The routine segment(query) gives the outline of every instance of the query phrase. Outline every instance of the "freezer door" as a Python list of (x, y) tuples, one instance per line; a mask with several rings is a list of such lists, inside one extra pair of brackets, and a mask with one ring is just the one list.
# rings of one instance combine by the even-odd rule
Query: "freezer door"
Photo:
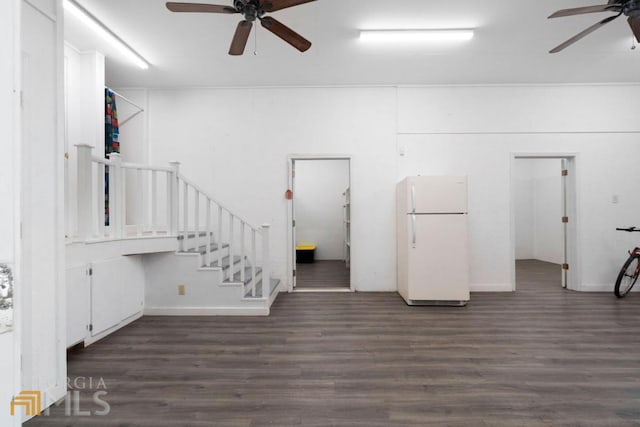
[(407, 177), (405, 187), (406, 194), (404, 199), (407, 201), (407, 213), (467, 213), (467, 178), (463, 176), (416, 176), (418, 177)]
[(409, 300), (443, 301), (469, 301), (469, 272), (467, 226), (467, 215), (408, 215), (409, 219), (408, 236), (408, 270), (407, 274), (408, 290), (407, 294)]

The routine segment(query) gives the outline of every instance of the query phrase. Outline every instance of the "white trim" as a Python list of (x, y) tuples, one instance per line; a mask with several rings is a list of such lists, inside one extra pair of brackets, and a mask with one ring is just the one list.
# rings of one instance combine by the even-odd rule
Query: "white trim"
[(534, 88), (549, 87), (553, 88), (560, 87), (613, 87), (640, 86), (640, 82), (596, 82), (574, 83), (499, 83), (491, 84), (487, 83), (475, 84), (418, 84), (414, 85), (406, 84), (350, 84), (304, 85), (300, 84), (294, 85), (268, 85), (258, 86), (254, 85), (222, 86), (209, 86), (205, 85), (201, 86), (153, 86), (149, 87), (131, 86), (124, 86), (120, 87), (121, 90), (130, 89), (143, 89), (163, 91), (206, 90), (268, 90), (291, 89), (404, 89), (418, 89), (422, 88), (426, 89), (437, 88), (498, 88), (502, 87), (511, 88)]
[(176, 307), (166, 308), (160, 307), (148, 307), (144, 309), (144, 316), (269, 316), (269, 308), (265, 307), (237, 307), (215, 308), (206, 308)]
[(476, 292), (480, 293), (491, 292), (513, 292), (513, 285), (510, 283), (506, 283), (498, 284), (500, 283), (492, 284), (473, 284), (473, 282), (470, 286), (470, 292)]
[[(602, 284), (583, 284), (579, 287), (581, 292), (603, 292), (610, 293), (613, 297), (614, 293), (614, 283)], [(631, 292), (635, 292), (634, 288)]]
[(304, 288), (300, 289), (296, 289), (292, 292), (297, 293), (352, 293), (356, 292), (352, 289), (350, 288)]
[[(353, 195), (353, 158), (351, 155), (331, 154), (318, 155), (308, 154), (291, 154), (287, 156), (288, 172), (288, 189), (294, 190), (293, 167), (295, 160), (345, 160), (349, 161), (349, 187), (351, 190), (351, 195)], [(287, 269), (285, 276), (287, 280), (286, 285), (288, 292), (294, 292), (294, 287), (295, 279), (293, 275), (293, 271), (295, 267), (295, 249), (293, 222), (293, 200), (286, 200), (287, 210)], [(355, 291), (354, 281), (352, 275), (354, 270), (350, 267), (350, 291)], [(351, 217), (353, 217), (353, 203), (351, 209)], [(353, 249), (353, 238), (350, 245)], [(293, 196), (295, 199), (295, 190)]]

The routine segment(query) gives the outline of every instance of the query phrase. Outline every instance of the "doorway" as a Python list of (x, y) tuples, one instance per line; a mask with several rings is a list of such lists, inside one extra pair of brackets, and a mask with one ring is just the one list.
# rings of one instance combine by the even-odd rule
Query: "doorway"
[(538, 291), (541, 287), (577, 289), (577, 246), (575, 241), (576, 229), (575, 155), (514, 155), (512, 163), (512, 210), (513, 290), (527, 290)]
[(351, 269), (351, 206), (350, 159), (342, 157), (307, 158), (290, 158), (290, 187), (292, 194), (290, 205), (291, 227), (290, 247), (292, 270), (291, 290), (311, 292), (334, 291), (351, 291), (350, 273)]

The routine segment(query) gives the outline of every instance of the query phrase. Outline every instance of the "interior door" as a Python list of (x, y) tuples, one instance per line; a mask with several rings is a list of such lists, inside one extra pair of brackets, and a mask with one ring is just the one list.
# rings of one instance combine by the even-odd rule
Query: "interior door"
[(563, 254), (563, 264), (561, 274), (562, 287), (566, 289), (568, 286), (568, 270), (567, 266), (569, 266), (568, 253), (568, 228), (569, 214), (567, 198), (568, 185), (567, 181), (568, 173), (568, 169), (567, 159), (562, 159), (561, 165), (562, 165), (561, 183), (562, 201), (562, 212), (563, 217), (562, 230)]
[(297, 260), (296, 245), (297, 239), (296, 234), (296, 230), (295, 187), (295, 160), (291, 160), (290, 169), (290, 182), (289, 189), (292, 192), (291, 197), (291, 215), (292, 221), (291, 228), (292, 232), (291, 234), (292, 238), (291, 242), (292, 252), (292, 286), (294, 290), (297, 285), (297, 274), (296, 276)]

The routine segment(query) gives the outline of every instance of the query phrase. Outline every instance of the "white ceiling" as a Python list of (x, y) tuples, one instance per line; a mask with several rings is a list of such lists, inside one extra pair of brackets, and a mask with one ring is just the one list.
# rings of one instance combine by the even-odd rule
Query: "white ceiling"
[[(548, 15), (558, 9), (605, 3), (601, 0), (470, 0), (445, 1), (425, 0), (322, 0), (275, 12), (273, 16), (313, 42), (312, 48), (306, 53), (300, 53), (259, 26), (257, 33), (257, 54), (254, 55), (256, 37), (252, 34), (244, 56), (235, 58), (226, 54), (240, 15), (172, 13), (165, 9), (165, 0), (76, 0), (152, 63), (150, 70), (142, 70), (122, 60), (119, 55), (67, 13), (65, 28), (67, 41), (80, 50), (98, 49), (107, 56), (107, 84), (117, 87), (348, 85), (550, 83), (640, 82), (640, 48), (631, 51), (632, 35), (623, 16), (557, 55), (547, 54), (548, 50), (609, 14), (594, 14), (547, 20)], [(423, 46), (396, 47), (364, 45), (358, 39), (358, 30), (376, 28), (417, 28), (452, 27), (476, 28), (476, 36), (471, 42), (443, 47)], [(218, 0), (211, 3), (232, 4), (232, 0)]]

